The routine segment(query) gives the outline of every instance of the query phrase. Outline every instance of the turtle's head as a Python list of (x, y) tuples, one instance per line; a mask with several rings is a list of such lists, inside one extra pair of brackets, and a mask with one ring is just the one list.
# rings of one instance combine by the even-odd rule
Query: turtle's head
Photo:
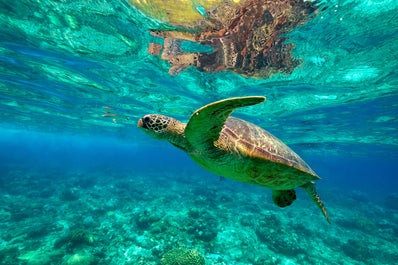
[(137, 124), (139, 128), (143, 129), (146, 133), (155, 138), (159, 139), (163, 139), (167, 140), (173, 144), (183, 149), (186, 149), (186, 141), (184, 136), (184, 132), (186, 124), (179, 121), (173, 118), (157, 114), (147, 114), (138, 120)]
[(170, 123), (172, 119), (172, 118), (166, 116), (155, 114), (149, 114), (144, 116), (138, 120), (138, 127), (143, 129), (146, 133), (156, 138), (164, 139), (165, 134), (167, 134), (167, 128)]

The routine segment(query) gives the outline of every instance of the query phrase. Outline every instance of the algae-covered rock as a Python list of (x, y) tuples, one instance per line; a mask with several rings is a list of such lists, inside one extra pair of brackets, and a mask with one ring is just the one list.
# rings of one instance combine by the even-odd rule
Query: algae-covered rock
[[(19, 262), (15, 264), (34, 265), (52, 265), (54, 260), (58, 260), (62, 257), (62, 252), (57, 250), (55, 251), (46, 251), (42, 249), (36, 249), (38, 250), (33, 250), (29, 251), (18, 257)], [(4, 260), (0, 260), (0, 264), (14, 264), (15, 263), (3, 263), (1, 262)]]
[(189, 249), (183, 248), (177, 248), (169, 251), (164, 254), (161, 260), (161, 265), (205, 265), (205, 260), (201, 253), (196, 250)]
[(22, 264), (33, 265), (50, 265), (51, 263), (51, 256), (50, 256), (47, 254), (38, 250), (32, 250), (34, 251), (30, 251), (18, 257), (18, 259)]
[(87, 253), (76, 253), (68, 258), (64, 264), (67, 265), (91, 265), (95, 263), (95, 259), (94, 258), (91, 254)]

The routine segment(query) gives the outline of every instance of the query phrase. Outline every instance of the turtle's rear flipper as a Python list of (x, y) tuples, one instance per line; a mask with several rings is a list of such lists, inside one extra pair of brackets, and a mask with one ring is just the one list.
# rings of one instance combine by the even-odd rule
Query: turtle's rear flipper
[(291, 205), (296, 199), (296, 195), (295, 190), (291, 189), (292, 190), (273, 190), (272, 193), (272, 197), (273, 201), (277, 206), (281, 207), (285, 207)]
[(302, 187), (304, 188), (310, 197), (316, 205), (320, 208), (328, 223), (331, 223), (330, 219), (325, 207), (318, 194), (316, 190), (314, 182), (309, 182), (301, 186)]

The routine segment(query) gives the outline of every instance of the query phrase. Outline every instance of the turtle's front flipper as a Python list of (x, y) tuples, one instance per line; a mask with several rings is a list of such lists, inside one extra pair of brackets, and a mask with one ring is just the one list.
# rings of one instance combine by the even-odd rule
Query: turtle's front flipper
[(265, 97), (259, 96), (249, 96), (245, 97), (241, 97), (231, 98), (211, 103), (195, 111), (192, 115), (185, 130), (185, 137), (197, 150), (208, 150), (208, 148), (213, 146), (215, 141), (219, 138), (223, 125), (231, 113), (237, 108), (258, 104), (265, 101)]
[(325, 207), (316, 190), (314, 182), (309, 182), (301, 186), (302, 187), (304, 188), (310, 197), (316, 205), (320, 208), (328, 223), (331, 223), (330, 219)]
[(283, 208), (284, 207), (291, 205), (296, 199), (296, 195), (295, 190), (291, 189), (292, 190), (272, 190), (272, 198), (274, 203), (278, 206)]

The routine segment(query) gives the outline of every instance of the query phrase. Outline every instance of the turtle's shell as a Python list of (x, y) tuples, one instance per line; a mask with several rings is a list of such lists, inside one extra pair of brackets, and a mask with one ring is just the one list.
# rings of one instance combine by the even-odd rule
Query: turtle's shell
[(307, 173), (315, 176), (316, 175), (312, 169), (290, 148), (276, 137), (260, 127), (246, 121), (232, 117), (227, 119), (227, 120), (221, 133), (228, 137), (229, 141), (233, 141), (236, 147), (239, 152), (248, 156), (248, 157), (264, 159), (290, 166)]
[(311, 181), (320, 179), (314, 171), (291, 149), (281, 141), (270, 133), (263, 129), (249, 122), (236, 118), (230, 116), (226, 121), (223, 126), (218, 139), (212, 148), (208, 148), (205, 155), (206, 159), (193, 159), (204, 167), (215, 173), (222, 175), (226, 175), (234, 179), (248, 183), (262, 186), (277, 190), (283, 190), (295, 188)]

